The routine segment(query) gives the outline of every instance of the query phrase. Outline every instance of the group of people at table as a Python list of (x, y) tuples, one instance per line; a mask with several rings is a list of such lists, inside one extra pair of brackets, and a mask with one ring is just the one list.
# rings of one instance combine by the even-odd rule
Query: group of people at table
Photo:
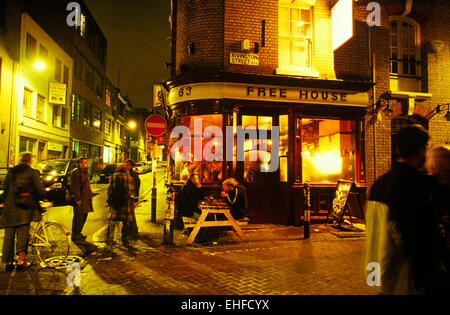
[[(199, 219), (202, 212), (199, 207), (199, 202), (205, 199), (205, 194), (202, 188), (198, 174), (192, 174), (177, 195), (177, 203), (178, 213), (183, 217), (193, 218), (197, 221)], [(248, 208), (246, 192), (245, 187), (239, 184), (235, 178), (228, 178), (222, 184), (222, 189), (221, 196), (223, 200), (228, 206), (230, 209), (230, 213), (234, 220), (249, 220), (246, 216)], [(208, 232), (203, 232), (203, 237)]]

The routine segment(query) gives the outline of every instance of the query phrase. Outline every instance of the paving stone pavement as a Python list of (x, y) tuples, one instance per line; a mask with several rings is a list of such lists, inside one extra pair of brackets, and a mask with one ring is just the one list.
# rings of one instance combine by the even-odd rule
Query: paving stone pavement
[(103, 248), (96, 255), (87, 257), (81, 273), (81, 285), (78, 289), (68, 286), (66, 279), (71, 270), (53, 270), (34, 267), (28, 272), (0, 273), (0, 294), (117, 295), (340, 295), (368, 295), (377, 294), (376, 290), (367, 286), (363, 276), (363, 260), (365, 248), (365, 237), (341, 238), (330, 233), (322, 226), (313, 227), (313, 231), (310, 239), (304, 241), (302, 228), (278, 226), (249, 226), (244, 231), (248, 239), (242, 243), (231, 231), (213, 244), (185, 246), (186, 237), (179, 237), (180, 231), (175, 232), (176, 247), (161, 246), (161, 233), (154, 232), (141, 235), (138, 241), (132, 243), (132, 249), (121, 246), (107, 246), (96, 244)]

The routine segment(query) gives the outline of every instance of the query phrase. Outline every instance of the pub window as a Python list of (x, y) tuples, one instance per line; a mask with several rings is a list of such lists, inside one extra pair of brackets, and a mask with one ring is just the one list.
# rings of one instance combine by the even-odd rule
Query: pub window
[(288, 182), (288, 150), (289, 146), (288, 139), (288, 115), (280, 115), (279, 118), (280, 137), (279, 144), (280, 169), (280, 182)]
[(391, 67), (391, 73), (403, 76), (420, 76), (419, 70), (420, 60), (420, 42), (419, 25), (412, 20), (406, 17), (390, 17), (390, 45)]
[(36, 59), (37, 47), (37, 42), (35, 38), (28, 33), (27, 32), (26, 45), (26, 57), (29, 59), (34, 61), (35, 57)]
[(351, 121), (330, 120), (320, 119), (302, 119), (302, 159), (303, 181), (307, 181), (313, 183), (336, 183), (339, 179), (355, 181), (355, 162), (356, 158), (355, 133), (355, 122)]
[(86, 19), (85, 15), (81, 13), (81, 19), (80, 24), (81, 22), (80, 31), (80, 36), (84, 38), (85, 37), (86, 27)]
[[(244, 144), (244, 181), (248, 183), (255, 183), (264, 181), (267, 173), (262, 172), (262, 168), (268, 170), (271, 159), (271, 133), (273, 122), (272, 117), (264, 116), (252, 116), (244, 115), (242, 118), (242, 126), (244, 130), (255, 131), (253, 135), (256, 136), (256, 139), (249, 134), (246, 137)], [(266, 140), (261, 135), (263, 129), (266, 134)]]
[(312, 1), (284, 0), (279, 0), (279, 70), (290, 70), (294, 73), (301, 74), (303, 72), (307, 73), (311, 71), (313, 38), (312, 10), (310, 3)]
[[(191, 174), (197, 174), (202, 182), (217, 183), (221, 182), (223, 179), (222, 170), (223, 162), (216, 159), (209, 162), (204, 159), (206, 158), (202, 155), (201, 161), (195, 161), (194, 156), (194, 141), (200, 141), (202, 152), (208, 143), (211, 145), (211, 141), (213, 141), (212, 145), (208, 151), (214, 154), (221, 154), (222, 152), (223, 136), (221, 139), (220, 135), (211, 134), (215, 137), (216, 143), (210, 138), (204, 138), (205, 129), (209, 127), (215, 126), (222, 129), (222, 125), (223, 119), (222, 115), (202, 115), (200, 116), (187, 116), (177, 118), (176, 126), (185, 126), (189, 128), (191, 137), (191, 154), (189, 162), (184, 160), (182, 154), (183, 148), (181, 147), (179, 152), (176, 152), (175, 157), (173, 173), (174, 180), (187, 180)], [(201, 133), (194, 128), (194, 119), (201, 119), (202, 124)], [(179, 139), (171, 139), (175, 143)]]

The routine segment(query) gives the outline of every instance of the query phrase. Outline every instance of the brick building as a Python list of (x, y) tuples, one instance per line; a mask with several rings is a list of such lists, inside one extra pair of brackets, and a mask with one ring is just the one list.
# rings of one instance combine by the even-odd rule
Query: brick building
[[(213, 135), (204, 132), (210, 126), (220, 126), (225, 133), (226, 126), (234, 126), (234, 138), (236, 142), (236, 125), (256, 132), (245, 134), (244, 161), (237, 159), (236, 145), (217, 147), (224, 161), (207, 162), (192, 156), (192, 161), (175, 160), (172, 167), (173, 179), (177, 180), (187, 173), (199, 173), (204, 185), (214, 194), (219, 193), (221, 180), (233, 176), (246, 186), (249, 202), (249, 214), (254, 222), (270, 222), (284, 224), (299, 224), (303, 215), (303, 189), (305, 182), (311, 183), (313, 216), (324, 217), (330, 208), (337, 181), (341, 179), (354, 182), (363, 196), (376, 178), (388, 170), (395, 155), (393, 144), (399, 128), (405, 124), (420, 123), (430, 131), (432, 146), (450, 144), (450, 123), (446, 118), (450, 96), (447, 87), (450, 82), (450, 73), (446, 70), (450, 61), (450, 0), (423, 1), (379, 1), (380, 6), (371, 7), (373, 1), (331, 0), (207, 0), (173, 0), (171, 21), (173, 34), (172, 78), (166, 82), (174, 124), (187, 126), (191, 132), (191, 144), (200, 138), (204, 149)], [(266, 173), (257, 171), (272, 164), (271, 140), (261, 140), (262, 133), (277, 134), (275, 126), (279, 126), (279, 166), (276, 172)], [(196, 118), (202, 118), (202, 133), (194, 130)], [(224, 159), (232, 147), (234, 159)], [(258, 153), (259, 161), (252, 159), (252, 153)]]

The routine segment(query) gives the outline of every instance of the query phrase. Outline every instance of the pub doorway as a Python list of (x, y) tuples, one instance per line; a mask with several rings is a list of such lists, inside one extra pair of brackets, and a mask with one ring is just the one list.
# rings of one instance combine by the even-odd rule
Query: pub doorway
[(237, 161), (236, 166), (236, 176), (238, 181), (244, 185), (247, 191), (248, 207), (248, 217), (250, 217), (252, 223), (274, 223), (278, 222), (279, 210), (276, 204), (279, 190), (279, 183), (280, 173), (279, 169), (274, 172), (266, 172), (269, 168), (271, 162), (272, 138), (272, 132), (273, 126), (279, 126), (279, 115), (253, 114), (244, 114), (242, 113), (237, 116), (237, 125), (241, 126), (246, 131), (244, 145), (244, 161)]

